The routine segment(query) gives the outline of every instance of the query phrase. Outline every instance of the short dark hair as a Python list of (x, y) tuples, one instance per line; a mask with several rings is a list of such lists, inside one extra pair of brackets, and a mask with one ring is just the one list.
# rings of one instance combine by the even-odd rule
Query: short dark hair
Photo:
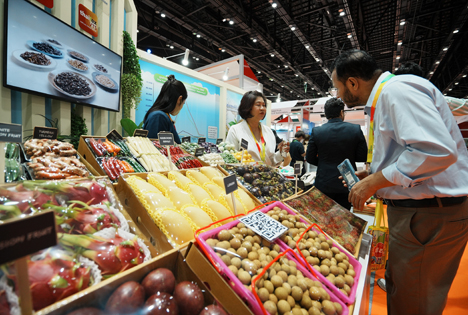
[(355, 49), (351, 49), (342, 53), (337, 57), (336, 57), (331, 66), (331, 71), (336, 71), (337, 79), (344, 83), (349, 77), (356, 77), (367, 81), (371, 80), (375, 72), (380, 69), (375, 60), (365, 51)]
[(395, 75), (408, 74), (412, 74), (418, 76), (423, 77), (423, 68), (418, 64), (414, 62), (407, 62), (403, 64), (394, 72)]
[(326, 118), (329, 119), (338, 118), (340, 115), (341, 111), (345, 110), (344, 109), (344, 104), (342, 100), (337, 98), (332, 98), (328, 100), (327, 100), (324, 107), (324, 110)]
[(295, 138), (298, 138), (303, 137), (305, 139), (306, 136), (304, 131), (300, 130), (295, 133)]
[(238, 109), (238, 114), (245, 120), (249, 118), (253, 117), (250, 113), (257, 97), (262, 97), (265, 103), (267, 106), (267, 102), (266, 98), (263, 93), (256, 91), (249, 91), (244, 94), (241, 100), (240, 105)]

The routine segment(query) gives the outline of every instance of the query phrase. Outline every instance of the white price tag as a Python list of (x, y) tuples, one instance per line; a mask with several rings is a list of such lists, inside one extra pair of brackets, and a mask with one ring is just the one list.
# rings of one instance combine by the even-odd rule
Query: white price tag
[(239, 219), (239, 221), (245, 224), (249, 228), (262, 237), (268, 240), (268, 241), (272, 241), (276, 239), (286, 232), (288, 228), (272, 218), (260, 211), (256, 211)]

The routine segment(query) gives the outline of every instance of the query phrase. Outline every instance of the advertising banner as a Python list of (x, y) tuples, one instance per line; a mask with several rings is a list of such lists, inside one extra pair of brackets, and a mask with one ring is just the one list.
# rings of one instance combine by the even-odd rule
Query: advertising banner
[(98, 20), (97, 15), (83, 5), (79, 3), (79, 27), (93, 36), (96, 37), (98, 36)]

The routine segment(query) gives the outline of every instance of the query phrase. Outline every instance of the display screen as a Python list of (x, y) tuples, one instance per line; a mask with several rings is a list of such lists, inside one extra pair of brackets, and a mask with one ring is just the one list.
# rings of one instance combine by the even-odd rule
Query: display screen
[(6, 87), (32, 93), (73, 103), (88, 105), (113, 111), (119, 111), (121, 67), (122, 60), (121, 56), (117, 54), (26, 0), (5, 0), (5, 8), (4, 83)]

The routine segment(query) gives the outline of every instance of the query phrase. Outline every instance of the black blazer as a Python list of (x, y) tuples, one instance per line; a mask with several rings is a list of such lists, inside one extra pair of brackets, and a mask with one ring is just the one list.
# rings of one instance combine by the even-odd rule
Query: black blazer
[(356, 171), (356, 162), (365, 162), (367, 158), (367, 143), (359, 125), (350, 123), (344, 122), (339, 118), (335, 118), (329, 120), (326, 124), (312, 129), (307, 149), (306, 158), (307, 162), (318, 167), (315, 182), (315, 187), (324, 193), (347, 193), (348, 190), (338, 178), (340, 175), (337, 166), (347, 158), (348, 158)]

